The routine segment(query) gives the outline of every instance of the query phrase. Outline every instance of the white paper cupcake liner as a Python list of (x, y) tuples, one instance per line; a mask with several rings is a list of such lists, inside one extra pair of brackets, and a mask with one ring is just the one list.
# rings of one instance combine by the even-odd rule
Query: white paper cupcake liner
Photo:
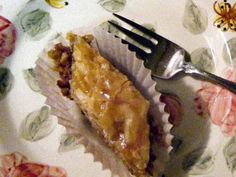
[[(47, 97), (46, 102), (51, 108), (54, 115), (58, 117), (58, 122), (65, 127), (69, 133), (79, 134), (80, 136), (79, 142), (84, 145), (87, 153), (91, 153), (94, 157), (94, 161), (99, 161), (103, 164), (103, 169), (110, 169), (112, 173), (112, 176), (118, 175), (121, 177), (127, 177), (132, 176), (124, 165), (101, 139), (89, 124), (87, 119), (83, 115), (77, 104), (62, 95), (60, 89), (57, 85), (57, 80), (59, 80), (59, 74), (54, 69), (53, 61), (47, 55), (48, 51), (54, 47), (58, 43), (62, 43), (67, 46), (68, 44), (64, 37), (59, 37), (50, 43), (40, 55), (36, 63), (36, 73), (39, 84), (42, 90), (42, 94)], [(87, 28), (73, 30), (72, 32), (79, 35), (92, 34), (96, 37), (96, 42), (91, 45), (98, 50), (102, 56), (109, 60), (113, 65), (123, 73), (126, 74), (136, 87), (150, 102), (150, 113), (154, 119), (154, 123), (163, 128), (163, 135), (162, 137), (165, 142), (165, 145), (156, 143), (154, 148), (156, 159), (154, 162), (155, 175), (159, 175), (163, 171), (168, 159), (171, 148), (171, 141), (173, 136), (169, 133), (172, 127), (168, 120), (169, 114), (164, 111), (165, 104), (160, 101), (161, 94), (155, 90), (156, 82), (151, 79), (151, 71), (145, 68), (142, 61), (137, 58), (134, 52), (128, 51), (128, 45), (122, 44), (120, 39), (116, 38), (111, 34), (103, 30), (100, 27), (95, 29)]]

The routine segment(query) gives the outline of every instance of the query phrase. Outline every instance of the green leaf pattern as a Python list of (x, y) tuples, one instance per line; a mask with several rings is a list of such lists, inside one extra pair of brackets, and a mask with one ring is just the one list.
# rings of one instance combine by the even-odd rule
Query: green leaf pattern
[(213, 152), (209, 149), (205, 149), (200, 148), (193, 150), (193, 151), (186, 155), (185, 159), (183, 161), (182, 166), (185, 171), (189, 171), (188, 173), (192, 175), (199, 175), (206, 174), (210, 173), (213, 169), (214, 165), (214, 157)]
[(228, 42), (224, 45), (223, 52), (223, 58), (227, 64), (230, 64), (235, 67), (236, 65), (236, 46), (235, 48), (236, 44), (236, 37), (235, 37), (231, 39), (227, 41)]
[(53, 130), (55, 126), (55, 124), (52, 117), (49, 116), (49, 109), (47, 106), (43, 106), (40, 110), (34, 111), (27, 115), (27, 116), (23, 122), (22, 123), (20, 133), (22, 138), (28, 141), (34, 142), (43, 138), (50, 134)]
[(211, 48), (199, 48), (195, 50), (191, 53), (191, 62), (197, 67), (201, 69), (205, 70), (209, 72), (212, 72), (213, 71), (215, 66), (214, 63), (212, 52), (210, 49)]
[(5, 99), (5, 97), (10, 90), (12, 85), (13, 79), (13, 77), (9, 69), (7, 68), (1, 67), (0, 70), (0, 99), (1, 101), (4, 97)]
[(51, 18), (49, 13), (43, 10), (37, 9), (22, 15), (22, 16), (20, 20), (20, 24), (24, 32), (25, 32), (33, 39), (38, 40), (42, 38), (51, 27)]
[(228, 167), (233, 174), (236, 170), (236, 137), (233, 137), (225, 146), (223, 150), (224, 156)]
[(207, 27), (208, 23), (208, 16), (206, 10), (196, 5), (193, 1), (194, 0), (187, 0), (187, 2), (185, 6), (185, 9), (183, 17), (183, 25), (190, 33), (195, 34), (199, 34), (205, 31)]
[(24, 78), (28, 85), (32, 90), (36, 92), (40, 92), (40, 88), (38, 84), (38, 82), (36, 78), (35, 72), (33, 68), (29, 68), (24, 70), (23, 69)]
[(115, 12), (119, 12), (123, 10), (126, 4), (126, 0), (99, 0), (98, 3), (106, 10), (113, 13)]
[(61, 137), (60, 141), (60, 145), (58, 151), (59, 152), (65, 152), (73, 150), (78, 148), (80, 145), (78, 141), (79, 135), (69, 134), (63, 134)]
[[(103, 23), (99, 25), (105, 30), (117, 36), (119, 36), (120, 33), (119, 30), (109, 23), (107, 22), (103, 22)], [(114, 20), (111, 20), (112, 22), (116, 24), (121, 25), (120, 23)]]

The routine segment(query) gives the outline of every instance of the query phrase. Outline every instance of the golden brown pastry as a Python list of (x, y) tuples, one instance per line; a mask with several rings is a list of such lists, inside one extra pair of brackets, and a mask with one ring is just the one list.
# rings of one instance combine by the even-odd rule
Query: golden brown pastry
[(131, 173), (138, 177), (148, 176), (146, 170), (148, 165), (150, 152), (149, 127), (147, 116), (149, 108), (149, 103), (133, 85), (129, 79), (115, 68), (94, 49), (89, 44), (87, 38), (73, 36), (72, 44), (73, 60), (71, 68), (70, 83), (70, 95), (78, 104), (98, 133), (104, 140), (122, 160), (128, 168)]

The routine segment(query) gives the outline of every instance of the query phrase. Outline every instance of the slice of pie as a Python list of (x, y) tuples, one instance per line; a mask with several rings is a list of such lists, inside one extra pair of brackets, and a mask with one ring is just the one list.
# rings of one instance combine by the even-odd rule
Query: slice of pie
[(89, 45), (88, 37), (71, 36), (73, 59), (70, 59), (71, 63), (68, 65), (71, 67), (70, 76), (65, 78), (69, 78), (70, 82), (66, 81), (70, 86), (70, 97), (75, 100), (98, 133), (104, 140), (122, 160), (132, 174), (138, 177), (147, 177), (147, 169), (150, 153), (149, 126), (147, 116), (149, 108), (149, 103), (134, 86), (125, 75), (120, 72), (105, 59), (94, 49)]

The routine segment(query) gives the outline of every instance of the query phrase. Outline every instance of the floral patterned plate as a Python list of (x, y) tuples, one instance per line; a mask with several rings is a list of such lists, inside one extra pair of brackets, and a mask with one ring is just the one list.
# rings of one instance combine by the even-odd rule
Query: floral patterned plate
[[(38, 55), (47, 43), (62, 33), (78, 27), (89, 26), (94, 27), (100, 25), (112, 33), (122, 37), (126, 37), (104, 21), (112, 18), (117, 23), (121, 23), (110, 14), (114, 12), (119, 13), (159, 33), (182, 46), (190, 52), (192, 62), (198, 67), (236, 82), (236, 1), (216, 0), (201, 1), (193, 0), (166, 1), (156, 0), (66, 0), (1, 0), (0, 5), (0, 136), (0, 176), (8, 177), (19, 176), (29, 176), (82, 177), (107, 177), (111, 176), (110, 170), (103, 170), (101, 164), (93, 161), (91, 154), (84, 153), (84, 147), (78, 143), (76, 135), (65, 134), (65, 128), (57, 124), (57, 118), (50, 115), (50, 109), (44, 103), (45, 99), (40, 93), (40, 89), (35, 78), (34, 67)], [(166, 111), (170, 113), (170, 120), (175, 126), (172, 132), (175, 137), (172, 143), (173, 147), (168, 165), (162, 176), (169, 177), (236, 177), (236, 96), (221, 87), (189, 77), (183, 77), (168, 81), (158, 81), (157, 89), (163, 93), (162, 101), (166, 103)], [(138, 30), (132, 30), (140, 34)], [(156, 68), (152, 66), (154, 73)]]

